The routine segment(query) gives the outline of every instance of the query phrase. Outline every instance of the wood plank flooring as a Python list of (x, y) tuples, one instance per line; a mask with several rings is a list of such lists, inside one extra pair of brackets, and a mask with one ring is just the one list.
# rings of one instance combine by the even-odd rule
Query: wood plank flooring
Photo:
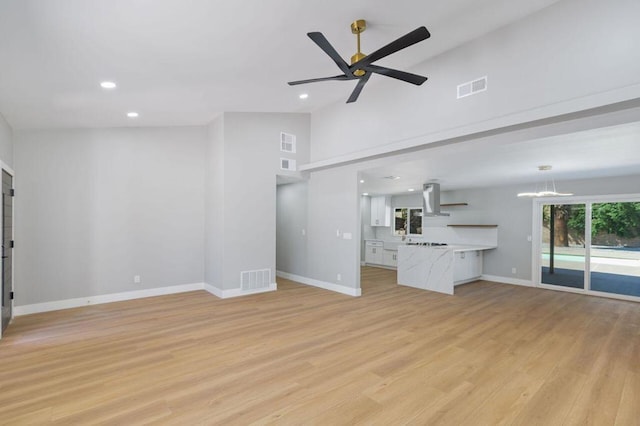
[(311, 424), (548, 425), (640, 425), (640, 304), (480, 281), (457, 288), (453, 297), (395, 285), (395, 271), (364, 267), (362, 271), (363, 297), (355, 298), (278, 279), (278, 292), (221, 300), (203, 291), (17, 317), (0, 343), (0, 424), (226, 424)]

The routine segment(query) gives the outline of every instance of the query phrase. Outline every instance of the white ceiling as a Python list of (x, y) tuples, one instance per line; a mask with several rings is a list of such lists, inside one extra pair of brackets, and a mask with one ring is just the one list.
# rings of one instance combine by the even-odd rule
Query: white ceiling
[[(355, 39), (348, 28), (351, 21), (362, 18), (368, 20), (368, 29), (363, 35), (363, 50), (366, 54), (424, 24), (432, 32), (432, 38), (383, 60), (381, 64), (404, 69), (549, 5), (558, 0), (365, 0), (308, 2), (297, 0), (189, 0), (0, 0), (0, 111), (14, 128), (204, 125), (222, 111), (309, 112), (334, 102), (345, 102), (355, 82), (328, 82), (289, 88), (287, 81), (340, 74), (338, 68), (305, 34), (310, 31), (321, 31), (346, 60), (355, 52)], [(107, 93), (97, 85), (104, 80), (114, 80), (119, 87)], [(135, 120), (126, 119), (127, 111), (139, 111), (140, 117)], [(365, 90), (375, 90), (377, 76), (372, 79)], [(303, 91), (309, 93), (309, 99), (302, 101), (297, 96)]]
[[(408, 193), (410, 187), (420, 192), (423, 183), (435, 180), (441, 184), (442, 190), (508, 185), (533, 182), (543, 184), (546, 179), (552, 178), (559, 182), (572, 179), (592, 178), (640, 174), (640, 122), (620, 125), (519, 142), (479, 144), (475, 141), (434, 148), (411, 154), (412, 160), (383, 166), (363, 171), (361, 175), (365, 182), (360, 184), (360, 190), (372, 195)], [(552, 172), (538, 172), (538, 165), (553, 165)], [(572, 190), (559, 185), (558, 190), (568, 191)], [(398, 176), (396, 180), (385, 179), (386, 176)]]

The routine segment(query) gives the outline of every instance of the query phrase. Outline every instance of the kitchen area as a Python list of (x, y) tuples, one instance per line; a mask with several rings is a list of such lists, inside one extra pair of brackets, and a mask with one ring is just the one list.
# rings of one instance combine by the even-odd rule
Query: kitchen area
[(397, 284), (452, 295), (456, 286), (475, 281), (481, 278), (483, 271), (483, 255), (485, 251), (495, 249), (497, 245), (497, 225), (484, 223), (456, 223), (454, 211), (469, 206), (464, 200), (457, 200), (441, 204), (440, 195), (440, 185), (436, 183), (425, 183), (420, 191), (413, 191), (409, 194), (381, 195), (363, 195), (364, 201), (362, 211), (363, 265), (397, 270)]

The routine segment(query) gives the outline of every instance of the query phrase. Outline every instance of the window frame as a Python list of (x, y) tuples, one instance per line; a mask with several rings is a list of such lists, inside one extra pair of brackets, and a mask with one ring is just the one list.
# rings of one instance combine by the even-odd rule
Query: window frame
[[(405, 236), (410, 236), (419, 237), (423, 235), (422, 233), (411, 233), (411, 220), (412, 214), (417, 211), (421, 216), (423, 211), (422, 207), (413, 207), (397, 206), (393, 208), (393, 221), (391, 229), (392, 236), (400, 237)], [(400, 233), (400, 229), (396, 229), (396, 211), (406, 210), (406, 220), (404, 228), (404, 233)], [(422, 232), (422, 225), (420, 229)]]

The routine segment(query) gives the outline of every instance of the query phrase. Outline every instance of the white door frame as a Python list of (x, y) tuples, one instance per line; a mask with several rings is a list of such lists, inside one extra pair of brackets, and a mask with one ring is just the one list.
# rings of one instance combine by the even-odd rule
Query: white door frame
[[(535, 287), (558, 291), (563, 291), (631, 301), (640, 302), (640, 297), (594, 291), (590, 289), (590, 279), (591, 219), (592, 203), (609, 202), (640, 202), (640, 194), (617, 194), (613, 195), (587, 196), (553, 197), (544, 197), (533, 199), (533, 227), (532, 238), (533, 242), (532, 251), (532, 279)], [(541, 283), (541, 265), (540, 256), (542, 241), (542, 204), (585, 204), (586, 209), (585, 214), (586, 219), (585, 236), (585, 289), (580, 289), (550, 285)]]
[[(13, 169), (0, 159), (0, 167), (1, 171), (5, 171), (12, 176), (12, 187), (15, 187), (15, 173)], [(12, 268), (11, 275), (12, 273), (11, 287), (11, 291), (15, 290), (14, 289), (14, 284), (15, 278), (14, 274), (15, 262), (15, 255), (12, 261)], [(0, 202), (0, 217), (3, 217), (4, 213), (4, 205)], [(13, 321), (14, 311), (13, 300), (11, 300), (12, 314), (10, 321)], [(15, 237), (15, 220), (12, 220), (12, 232)], [(0, 242), (3, 238), (4, 229), (0, 228)], [(12, 217), (14, 216), (15, 206), (12, 202)], [(0, 326), (0, 340), (2, 337), (2, 331)]]

